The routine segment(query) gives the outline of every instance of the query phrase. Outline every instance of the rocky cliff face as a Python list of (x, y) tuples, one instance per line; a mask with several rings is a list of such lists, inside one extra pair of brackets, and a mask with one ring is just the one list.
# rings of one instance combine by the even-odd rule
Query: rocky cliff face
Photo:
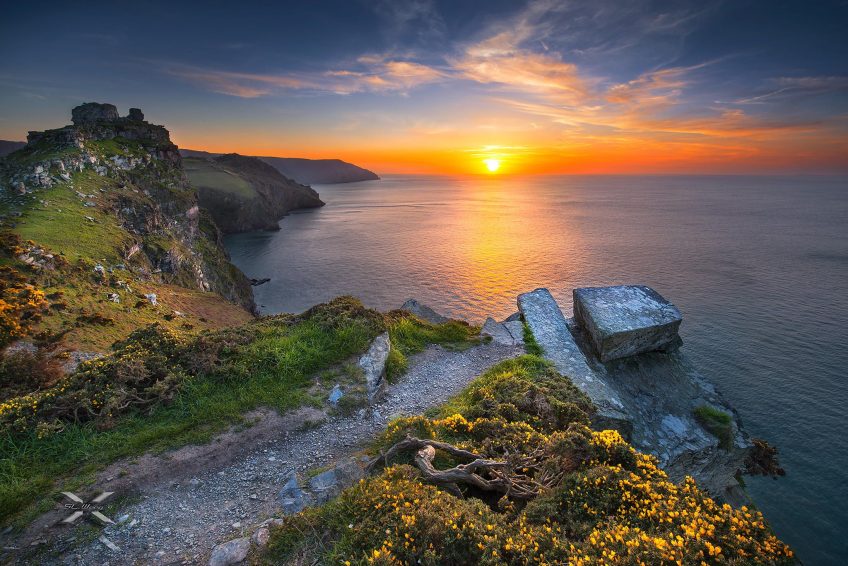
[[(140, 110), (132, 109), (127, 117), (120, 117), (115, 106), (108, 104), (88, 103), (73, 109), (72, 124), (58, 129), (29, 133), (26, 147), (6, 157), (0, 166), (0, 176), (8, 189), (5, 198), (20, 197), (22, 206), (33, 206), (26, 195), (63, 187), (75, 192), (91, 209), (107, 213), (111, 223), (113, 218), (123, 232), (103, 229), (103, 238), (113, 238), (125, 262), (134, 264), (139, 275), (148, 279), (198, 290), (215, 292), (249, 310), (255, 310), (250, 286), (246, 277), (232, 265), (221, 243), (218, 227), (200, 208), (196, 194), (185, 175), (179, 150), (171, 141), (167, 128), (146, 122)], [(58, 229), (71, 213), (67, 209), (58, 209), (52, 220)], [(67, 233), (68, 242), (72, 244), (75, 234)], [(90, 216), (91, 225), (99, 224), (97, 218)], [(46, 193), (40, 203), (49, 206)]]
[(197, 189), (200, 205), (209, 211), (216, 223), (225, 234), (256, 230), (275, 230), (279, 228), (278, 221), (291, 210), (319, 207), (325, 205), (314, 190), (285, 177), (272, 167), (257, 158), (231, 154), (227, 154), (209, 159), (186, 158), (185, 169), (190, 180)]

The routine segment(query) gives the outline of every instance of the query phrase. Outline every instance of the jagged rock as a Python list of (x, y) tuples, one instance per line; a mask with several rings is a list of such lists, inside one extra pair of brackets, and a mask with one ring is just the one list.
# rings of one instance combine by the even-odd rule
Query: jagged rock
[(130, 108), (128, 114), (127, 119), (135, 121), (144, 121), (144, 115), (139, 108)]
[(496, 322), (492, 317), (488, 317), (485, 322), (481, 330), (481, 335), (490, 336), (495, 343), (505, 345), (515, 345), (515, 339), (504, 324)]
[(504, 323), (509, 322), (521, 321), (521, 315), (520, 311), (514, 313), (508, 317), (503, 321)]
[(426, 321), (436, 324), (441, 324), (447, 322), (448, 318), (438, 313), (429, 307), (420, 303), (416, 300), (411, 298), (404, 302), (400, 309), (411, 313)]
[(157, 304), (157, 295), (154, 293), (147, 293), (149, 294), (145, 294), (145, 298), (149, 301), (152, 306), (156, 306)]
[(226, 542), (218, 545), (213, 549), (209, 562), (209, 566), (227, 566), (242, 562), (247, 556), (250, 549), (250, 541), (247, 537), (243, 537)]
[(627, 285), (595, 288), (579, 288), (573, 290), (575, 321), (586, 330), (600, 360), (604, 362), (655, 350), (665, 350), (676, 347), (681, 343), (678, 333), (682, 318), (677, 308), (651, 288), (646, 286)]
[(594, 425), (603, 428), (614, 428), (629, 437), (632, 427), (632, 422), (616, 392), (606, 383), (598, 379), (570, 332), (565, 319), (556, 302), (547, 289), (542, 288), (518, 296), (518, 305), (524, 319), (529, 326), (537, 342), (543, 350), (546, 358), (550, 359), (560, 373), (569, 377), (577, 387), (584, 391), (598, 408), (593, 420)]
[(301, 511), (307, 506), (309, 502), (307, 494), (301, 489), (294, 474), (289, 476), (285, 485), (278, 494), (278, 499), (282, 507), (284, 513), (288, 515), (297, 513)]
[(15, 188), (16, 194), (21, 195), (23, 195), (27, 193), (26, 187), (23, 182), (19, 182), (15, 184)]
[(109, 104), (104, 104), (91, 102), (75, 107), (72, 111), (72, 121), (74, 125), (78, 125), (90, 124), (103, 121), (115, 121), (119, 119), (119, 115), (116, 106)]
[(323, 503), (331, 499), (340, 493), (344, 489), (357, 481), (364, 476), (363, 470), (354, 459), (349, 459), (335, 467), (311, 478), (308, 486), (315, 498), (319, 503)]
[(386, 369), (386, 365), (391, 346), (388, 332), (385, 332), (374, 339), (367, 352), (361, 356), (358, 363), (359, 367), (363, 370), (365, 378), (369, 402), (373, 402), (378, 395), (384, 384), (384, 378)]
[(107, 299), (112, 302), (116, 303), (120, 303), (120, 296), (116, 293), (108, 293), (107, 295)]

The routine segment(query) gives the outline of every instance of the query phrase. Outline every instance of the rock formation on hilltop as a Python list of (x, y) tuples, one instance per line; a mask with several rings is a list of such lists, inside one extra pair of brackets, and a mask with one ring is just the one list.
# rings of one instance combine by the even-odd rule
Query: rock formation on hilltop
[[(0, 223), (9, 233), (3, 253), (23, 261), (21, 268), (43, 274), (63, 270), (69, 259), (77, 263), (63, 277), (75, 298), (82, 293), (94, 293), (93, 297), (80, 297), (80, 306), (64, 300), (70, 310), (56, 310), (53, 317), (66, 326), (76, 318), (112, 321), (122, 329), (112, 339), (151, 319), (150, 308), (162, 310), (171, 303), (181, 317), (197, 306), (195, 323), (231, 312), (232, 305), (221, 304), (215, 313), (207, 310), (215, 301), (210, 291), (250, 311), (255, 309), (249, 280), (231, 264), (221, 242), (221, 233), (207, 212), (199, 206), (197, 195), (184, 173), (181, 156), (165, 127), (148, 123), (139, 109), (133, 109), (123, 118), (112, 104), (87, 103), (72, 109), (73, 124), (56, 129), (29, 132), (27, 145), (0, 160), (0, 201), (5, 206)], [(105, 338), (80, 330), (79, 346), (103, 348)], [(167, 300), (162, 293), (182, 295), (182, 299)], [(104, 300), (121, 307), (101, 307)], [(90, 304), (98, 305), (96, 314), (91, 312)], [(83, 314), (71, 316), (75, 309), (82, 309)], [(49, 318), (51, 328), (61, 323)], [(159, 301), (145, 298), (159, 295)]]
[(275, 230), (279, 228), (278, 221), (291, 210), (319, 207), (325, 205), (314, 190), (285, 177), (272, 167), (258, 158), (242, 156), (237, 154), (227, 154), (209, 159), (186, 158), (185, 167), (188, 177), (197, 190), (201, 206), (209, 210), (214, 220), (224, 233), (234, 233), (255, 230)]

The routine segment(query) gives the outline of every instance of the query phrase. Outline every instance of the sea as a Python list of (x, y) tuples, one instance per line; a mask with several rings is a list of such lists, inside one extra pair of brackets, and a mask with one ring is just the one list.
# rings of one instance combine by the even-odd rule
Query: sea
[(315, 186), (327, 206), (285, 216), (278, 231), (230, 235), (225, 242), (235, 264), (251, 277), (272, 279), (253, 290), (262, 313), (297, 312), (342, 294), (357, 296), (367, 305), (382, 310), (396, 308), (412, 297), (445, 314), (480, 324), (488, 315), (500, 320), (517, 311), (516, 295), (540, 287), (550, 288), (567, 317), (571, 314), (571, 291), (575, 287), (646, 283), (677, 305), (683, 314), (683, 350), (738, 411), (748, 432), (777, 446), (787, 475), (779, 479), (747, 478), (748, 493), (776, 531), (807, 565), (848, 564), (848, 255), (848, 178), (824, 176), (386, 176), (380, 181)]

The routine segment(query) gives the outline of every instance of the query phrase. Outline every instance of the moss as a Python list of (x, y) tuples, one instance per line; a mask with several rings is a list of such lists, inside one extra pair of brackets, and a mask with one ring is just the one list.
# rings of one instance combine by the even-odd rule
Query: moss
[(696, 408), (693, 413), (697, 421), (709, 432), (719, 440), (719, 446), (727, 451), (732, 447), (733, 439), (732, 417), (729, 415), (709, 405), (703, 405)]

